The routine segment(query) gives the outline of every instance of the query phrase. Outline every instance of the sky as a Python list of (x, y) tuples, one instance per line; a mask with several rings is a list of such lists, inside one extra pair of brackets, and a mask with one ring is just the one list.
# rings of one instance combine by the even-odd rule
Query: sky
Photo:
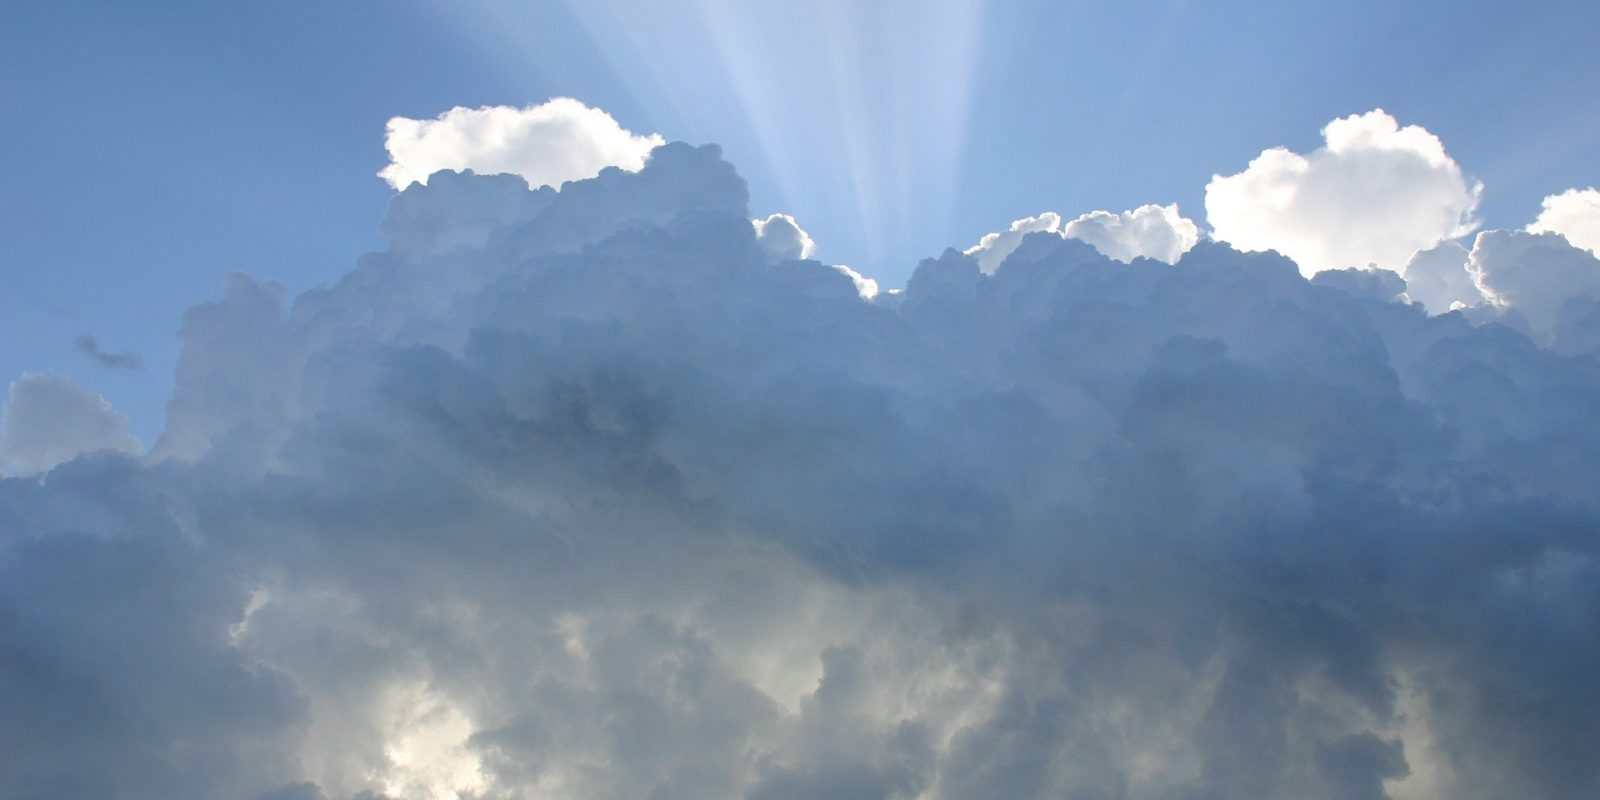
[(8, 4), (0, 14), (0, 735), (0, 793), (8, 797), (482, 800), (549, 798), (1011, 798), (1477, 800), (1600, 795), (1600, 142), (1600, 72), (1594, 4), (940, 3), (591, 3)]

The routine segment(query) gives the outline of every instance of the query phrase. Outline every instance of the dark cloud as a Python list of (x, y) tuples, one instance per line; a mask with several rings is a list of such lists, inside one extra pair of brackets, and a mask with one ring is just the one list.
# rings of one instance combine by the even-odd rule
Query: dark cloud
[[(288, 299), (279, 286), (236, 276), (220, 300), (190, 310), (166, 434), (148, 458), (98, 452), (0, 488), (0, 785), (7, 797), (782, 798), (1570, 798), (1600, 791), (1600, 454), (1600, 367), (1574, 333), (1550, 350), (1486, 309), (1479, 320), (1396, 301), (1404, 286), (1391, 272), (1326, 273), (1310, 283), (1290, 260), (1203, 241), (1174, 264), (1118, 261), (1056, 233), (1030, 234), (990, 275), (957, 250), (924, 262), (894, 302), (865, 302), (848, 276), (819, 262), (773, 259), (749, 222), (744, 184), (714, 149), (667, 144), (644, 167), (535, 193), (497, 178), (443, 173), (398, 195), (386, 228), (395, 243), (331, 286)], [(1508, 297), (1535, 296), (1545, 284), (1484, 262)], [(1562, 337), (1555, 301), (1530, 304), (1539, 337)]]
[(74, 342), (74, 350), (100, 365), (109, 369), (130, 370), (142, 369), (143, 363), (139, 355), (131, 352), (123, 353), (115, 353), (102, 350), (95, 337), (87, 335), (81, 335)]

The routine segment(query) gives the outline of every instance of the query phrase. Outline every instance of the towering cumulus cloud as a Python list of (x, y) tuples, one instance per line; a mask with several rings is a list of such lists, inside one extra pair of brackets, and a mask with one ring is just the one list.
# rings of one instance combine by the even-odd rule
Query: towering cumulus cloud
[[(164, 439), (144, 458), (119, 451), (115, 435), (42, 475), (0, 479), (0, 792), (6, 798), (442, 799), (909, 798), (1549, 799), (1600, 796), (1600, 371), (1596, 321), (1535, 302), (1525, 316), (1564, 344), (1559, 352), (1507, 325), (1395, 301), (1399, 279), (1375, 272), (1308, 281), (1288, 258), (1201, 241), (1179, 258), (1116, 260), (1046, 224), (991, 267), (955, 249), (922, 263), (894, 302), (864, 298), (849, 276), (751, 224), (745, 185), (715, 147), (659, 146), (637, 172), (612, 167), (553, 191), (504, 176), (442, 173), (397, 195), (385, 227), (394, 242), (330, 287), (296, 296), (243, 276), (183, 319), (184, 354)], [(1477, 254), (1473, 266), (1511, 314), (1547, 285), (1519, 274), (1554, 245), (1519, 233)], [(1460, 222), (1460, 203), (1406, 243), (1415, 250)], [(1564, 305), (1582, 288), (1563, 277)]]
[(1205, 209), (1216, 238), (1247, 250), (1275, 250), (1295, 260), (1307, 275), (1321, 270), (1363, 266), (1373, 263), (1393, 271), (1402, 268), (1416, 252), (1470, 232), (1481, 186), (1469, 185), (1436, 136), (1416, 125), (1402, 127), (1383, 110), (1376, 110), (1331, 121), (1323, 130), (1325, 145), (1306, 156), (1278, 146), (1264, 151), (1240, 174), (1215, 176), (1206, 188)]

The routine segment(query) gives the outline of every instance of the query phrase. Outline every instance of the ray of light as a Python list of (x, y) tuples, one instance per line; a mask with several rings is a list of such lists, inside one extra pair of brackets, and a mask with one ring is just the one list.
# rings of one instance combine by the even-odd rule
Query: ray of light
[[(929, 254), (944, 241), (938, 235), (948, 221), (962, 161), (985, 11), (981, 0), (956, 0), (931, 6), (898, 0), (791, 2), (775, 0), (668, 0), (644, 5), (617, 0), (588, 0), (567, 6), (614, 71), (624, 79), (642, 109), (671, 129), (660, 131), (670, 138), (723, 142), (746, 170), (755, 156), (778, 196), (759, 199), (784, 205), (755, 211), (793, 211), (819, 238), (823, 256), (859, 265), (871, 273), (905, 276), (911, 255)], [(527, 7), (507, 0), (482, 0), (475, 6), (494, 20), (490, 27), (503, 37), (532, 36)]]

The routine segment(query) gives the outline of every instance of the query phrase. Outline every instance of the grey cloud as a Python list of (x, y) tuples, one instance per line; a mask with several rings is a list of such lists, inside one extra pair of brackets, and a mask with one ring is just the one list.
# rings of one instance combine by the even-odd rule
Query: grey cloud
[(85, 356), (95, 363), (110, 369), (137, 370), (143, 368), (143, 363), (138, 354), (130, 352), (124, 353), (118, 353), (108, 352), (101, 349), (95, 337), (87, 335), (78, 337), (74, 342), (75, 351)]
[[(1599, 362), (1570, 349), (1551, 349), (1509, 326), (1393, 301), (1403, 285), (1389, 272), (1326, 273), (1310, 283), (1289, 259), (1203, 241), (1175, 263), (1113, 261), (1082, 241), (1024, 231), (999, 271), (955, 249), (921, 263), (895, 305), (865, 302), (848, 276), (819, 262), (772, 259), (750, 224), (744, 185), (715, 148), (659, 147), (645, 166), (537, 193), (493, 177), (443, 173), (396, 196), (386, 228), (395, 243), (332, 286), (288, 299), (277, 285), (236, 276), (219, 300), (190, 310), (166, 436), (143, 463), (115, 453), (77, 457), (41, 478), (0, 479), (0, 737), (0, 786), (8, 796), (198, 797), (967, 798), (1559, 798), (1600, 792), (1600, 536)], [(1589, 329), (1504, 273), (1539, 336)]]
[(1525, 317), (1535, 333), (1548, 339), (1571, 300), (1600, 301), (1600, 260), (1587, 251), (1573, 245), (1558, 233), (1527, 233), (1519, 231), (1487, 231), (1478, 236), (1466, 267), (1479, 287), (1496, 304), (1514, 307)]
[(63, 376), (27, 373), (9, 385), (9, 397), (0, 410), (0, 468), (7, 464), (26, 472), (43, 471), (81, 454), (101, 450), (112, 450), (137, 453), (141, 448), (138, 441), (128, 433), (128, 420), (114, 410), (102, 396), (77, 386)]
[(1349, 268), (1322, 271), (1311, 277), (1311, 284), (1339, 288), (1355, 296), (1387, 302), (1395, 302), (1406, 299), (1408, 284), (1399, 274), (1388, 270), (1373, 268)]

